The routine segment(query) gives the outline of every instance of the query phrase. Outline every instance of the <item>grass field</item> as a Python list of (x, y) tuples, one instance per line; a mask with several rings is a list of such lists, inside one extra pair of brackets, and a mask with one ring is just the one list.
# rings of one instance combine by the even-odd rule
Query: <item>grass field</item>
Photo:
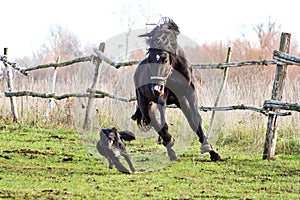
[(248, 151), (245, 145), (238, 145), (231, 139), (216, 146), (224, 159), (222, 162), (211, 162), (208, 155), (200, 156), (198, 142), (194, 142), (191, 146), (178, 160), (162, 169), (148, 172), (126, 175), (122, 174), (115, 169), (108, 169), (108, 164), (101, 162), (87, 151), (76, 130), (65, 128), (52, 129), (45, 127), (33, 127), (25, 125), (0, 122), (0, 198), (7, 199), (207, 199), (298, 199), (300, 195), (300, 167), (299, 142), (291, 150), (277, 156), (275, 160), (262, 160), (262, 146)]

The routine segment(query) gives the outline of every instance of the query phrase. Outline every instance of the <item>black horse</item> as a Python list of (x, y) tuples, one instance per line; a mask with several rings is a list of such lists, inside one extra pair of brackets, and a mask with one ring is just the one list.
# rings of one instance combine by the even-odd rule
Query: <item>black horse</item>
[(163, 144), (167, 149), (170, 160), (176, 160), (176, 154), (172, 148), (175, 140), (168, 131), (168, 126), (165, 120), (165, 110), (167, 105), (174, 104), (181, 109), (188, 121), (190, 126), (197, 134), (202, 145), (201, 149), (201, 153), (209, 152), (212, 160), (220, 160), (220, 157), (212, 148), (203, 132), (201, 124), (202, 122), (201, 117), (198, 111), (198, 102), (194, 86), (191, 75), (191, 70), (186, 59), (183, 51), (177, 43), (177, 36), (179, 33), (179, 27), (170, 18), (163, 18), (163, 23), (159, 24), (149, 33), (140, 36), (143, 37), (148, 37), (147, 42), (150, 47), (147, 54), (147, 58), (142, 61), (138, 66), (135, 72), (134, 77), (138, 106), (136, 111), (132, 117), (140, 127), (146, 128), (152, 127), (158, 132)]

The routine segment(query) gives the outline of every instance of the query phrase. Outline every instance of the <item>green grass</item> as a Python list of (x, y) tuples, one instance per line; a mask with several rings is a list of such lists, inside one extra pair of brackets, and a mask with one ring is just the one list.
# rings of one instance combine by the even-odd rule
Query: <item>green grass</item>
[[(11, 199), (206, 199), (298, 199), (300, 195), (300, 157), (298, 151), (286, 151), (277, 156), (275, 160), (261, 160), (261, 153), (263, 146), (251, 151), (245, 150), (245, 146), (236, 146), (232, 138), (223, 144), (216, 146), (225, 160), (221, 162), (211, 162), (208, 155), (199, 155), (199, 142), (194, 142), (191, 146), (178, 160), (162, 169), (153, 171), (128, 175), (122, 174), (115, 169), (108, 169), (108, 164), (99, 161), (95, 156), (91, 155), (75, 130), (66, 128), (51, 129), (46, 127), (32, 127), (24, 125), (12, 124), (5, 125), (1, 121), (0, 126), (0, 198)], [(299, 148), (298, 142), (295, 149)]]

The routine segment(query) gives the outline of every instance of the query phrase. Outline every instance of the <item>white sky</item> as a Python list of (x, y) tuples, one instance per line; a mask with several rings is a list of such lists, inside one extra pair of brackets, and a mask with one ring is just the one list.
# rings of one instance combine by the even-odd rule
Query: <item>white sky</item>
[[(298, 21), (300, 18), (300, 13), (297, 1), (287, 0), (248, 0), (244, 1), (240, 0), (194, 0), (196, 1), (188, 0), (181, 1), (173, 0), (149, 0), (143, 1), (133, 0), (129, 1), (115, 0), (79, 0), (68, 1), (66, 0), (6, 0), (0, 2), (0, 55), (2, 55), (4, 46), (9, 48), (9, 56), (11, 59), (26, 56), (30, 56), (43, 44), (47, 42), (50, 27), (57, 25), (65, 26), (77, 36), (83, 45), (87, 43), (97, 44), (110, 38), (127, 30), (126, 25), (129, 14), (136, 22), (133, 28), (144, 28), (146, 22), (157, 23), (161, 16), (168, 16), (174, 20), (180, 28), (181, 33), (193, 39), (200, 44), (208, 42), (231, 39), (241, 37), (243, 33), (250, 38), (254, 36), (253, 26), (259, 23), (267, 23), (269, 18), (281, 26), (281, 31), (291, 33), (293, 38), (300, 42), (300, 27)], [(284, 6), (281, 2), (285, 2)]]

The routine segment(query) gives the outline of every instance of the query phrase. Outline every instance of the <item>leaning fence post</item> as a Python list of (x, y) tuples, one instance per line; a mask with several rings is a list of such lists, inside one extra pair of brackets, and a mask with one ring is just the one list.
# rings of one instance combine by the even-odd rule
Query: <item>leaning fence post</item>
[[(90, 95), (88, 99), (88, 102), (86, 110), (85, 118), (83, 126), (84, 131), (85, 130), (87, 130), (91, 128), (91, 121), (93, 105), (95, 94), (96, 94), (95, 89), (96, 85), (98, 81), (99, 71), (100, 64), (102, 63), (102, 59), (98, 57), (94, 59), (97, 59), (95, 65), (95, 72), (94, 76), (93, 81), (90, 92)], [(105, 47), (105, 43), (101, 43), (99, 47), (99, 51), (104, 52)]]
[[(57, 67), (54, 67), (53, 75), (52, 78), (51, 93), (54, 94), (55, 92), (55, 86), (57, 74)], [(48, 106), (46, 111), (45, 116), (48, 117), (51, 109), (52, 107), (52, 98), (50, 98), (48, 102)], [(59, 61), (60, 57), (58, 56), (56, 60), (56, 65)]]
[[(273, 159), (275, 154), (276, 143), (277, 137), (277, 132), (278, 122), (277, 115), (269, 114), (268, 121), (267, 129), (263, 155), (263, 159)], [(275, 77), (272, 91), (272, 95), (271, 99), (274, 100), (280, 101), (282, 98), (283, 89), (284, 87), (287, 70), (287, 64), (277, 64)], [(283, 33), (281, 34), (279, 51), (286, 53), (289, 53), (290, 42), (291, 34), (289, 33)], [(271, 110), (274, 111), (279, 109), (272, 108)]]
[[(224, 68), (223, 76), (223, 80), (216, 99), (214, 105), (214, 107), (217, 107), (219, 103), (220, 98), (225, 87), (227, 81), (228, 73), (229, 68), (227, 67)], [(212, 113), (209, 126), (207, 132), (207, 136), (209, 139), (211, 132), (215, 117), (215, 112), (213, 109)], [(226, 59), (226, 63), (229, 63), (231, 59), (232, 50), (231, 47), (228, 47), (228, 49)]]
[[(11, 66), (5, 62), (4, 61), (4, 65), (6, 69), (6, 77), (8, 89), (9, 93), (10, 92), (14, 90), (13, 81), (13, 76)], [(13, 115), (13, 120), (14, 122), (18, 122), (18, 115), (16, 102), (16, 98), (14, 97), (9, 97), (10, 99), (12, 115)], [(8, 49), (9, 48), (4, 48), (4, 56), (7, 60)]]

